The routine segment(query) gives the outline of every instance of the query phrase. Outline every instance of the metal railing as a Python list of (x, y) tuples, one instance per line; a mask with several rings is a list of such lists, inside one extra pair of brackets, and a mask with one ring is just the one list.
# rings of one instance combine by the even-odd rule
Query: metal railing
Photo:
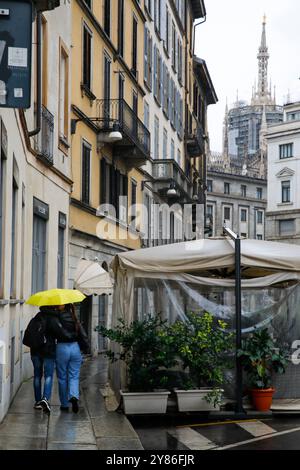
[(186, 139), (189, 152), (192, 156), (196, 156), (201, 154), (204, 153), (205, 148), (204, 137), (203, 135), (204, 133), (202, 126), (197, 122), (196, 125), (194, 120), (194, 128), (192, 134), (188, 134)]
[(174, 180), (180, 189), (182, 189), (187, 195), (191, 196), (192, 192), (192, 185), (189, 179), (185, 174), (178, 164), (174, 160), (168, 159), (160, 160), (153, 160), (153, 170), (152, 175), (154, 179), (162, 181), (165, 180), (169, 181), (170, 180)]
[(53, 165), (54, 161), (53, 157), (54, 137), (54, 117), (46, 107), (42, 105), (42, 111), (41, 130), (36, 137), (36, 150), (39, 156), (45, 160), (48, 164)]
[(146, 156), (150, 157), (150, 133), (148, 130), (129, 105), (122, 99), (111, 99), (109, 100), (97, 100), (97, 116), (99, 119), (97, 122), (99, 129), (103, 131), (114, 130), (118, 130), (127, 136), (126, 137)]

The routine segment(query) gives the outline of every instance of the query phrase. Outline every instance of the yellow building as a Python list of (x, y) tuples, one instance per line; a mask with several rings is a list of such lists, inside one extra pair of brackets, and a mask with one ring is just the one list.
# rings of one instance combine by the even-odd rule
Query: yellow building
[[(96, 0), (73, 0), (72, 5), (72, 26), (73, 32), (72, 47), (71, 140), (73, 190), (70, 209), (70, 282), (74, 279), (75, 270), (81, 257), (92, 260), (98, 259), (99, 263), (108, 266), (114, 255), (123, 250), (136, 249), (141, 246), (140, 223), (134, 211), (129, 209), (132, 205), (141, 203), (141, 182), (144, 174), (138, 169), (150, 158), (150, 134), (142, 122), (144, 89), (143, 82), (143, 45), (145, 16), (139, 2), (132, 0)], [(89, 333), (93, 352), (102, 347), (93, 328), (106, 319), (110, 308), (108, 299), (94, 297), (87, 300), (81, 310), (81, 320)]]

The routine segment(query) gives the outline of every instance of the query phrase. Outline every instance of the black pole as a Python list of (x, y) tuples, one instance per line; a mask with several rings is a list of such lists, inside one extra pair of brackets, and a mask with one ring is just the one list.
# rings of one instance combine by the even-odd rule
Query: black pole
[(235, 296), (236, 318), (236, 410), (236, 414), (245, 414), (242, 401), (243, 397), (242, 365), (239, 357), (238, 356), (238, 350), (240, 350), (242, 345), (242, 328), (241, 305), (241, 240), (237, 234), (235, 241)]
[(245, 417), (246, 413), (243, 407), (243, 380), (241, 359), (238, 356), (238, 350), (241, 349), (242, 343), (242, 326), (241, 303), (241, 240), (238, 234), (235, 233), (224, 225), (224, 234), (229, 236), (233, 240), (235, 244), (235, 299), (236, 321), (236, 402), (235, 411), (236, 417)]

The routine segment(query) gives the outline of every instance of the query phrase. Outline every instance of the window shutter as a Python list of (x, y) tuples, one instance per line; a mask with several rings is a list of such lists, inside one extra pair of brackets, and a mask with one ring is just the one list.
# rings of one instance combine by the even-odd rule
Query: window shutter
[(148, 30), (145, 26), (144, 33), (144, 79), (147, 84), (149, 84), (148, 81), (148, 70), (149, 66), (148, 61), (148, 56), (149, 52), (148, 47), (148, 43), (149, 35)]
[(100, 204), (104, 204), (107, 202), (106, 199), (106, 186), (107, 182), (106, 177), (106, 162), (104, 158), (102, 158), (100, 162)]

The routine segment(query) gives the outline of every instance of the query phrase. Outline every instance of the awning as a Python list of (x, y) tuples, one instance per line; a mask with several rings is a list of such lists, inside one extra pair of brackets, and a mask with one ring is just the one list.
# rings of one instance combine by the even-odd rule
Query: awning
[(113, 292), (113, 282), (108, 272), (101, 267), (99, 263), (82, 259), (79, 263), (75, 274), (74, 283), (74, 288), (80, 291), (86, 295), (104, 295), (102, 294), (111, 295)]

